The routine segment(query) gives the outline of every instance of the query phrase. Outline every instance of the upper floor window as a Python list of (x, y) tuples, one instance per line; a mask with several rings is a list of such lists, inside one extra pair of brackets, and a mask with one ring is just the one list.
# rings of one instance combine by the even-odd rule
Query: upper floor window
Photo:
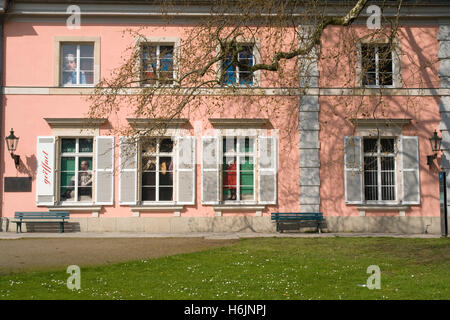
[(165, 45), (146, 43), (141, 45), (141, 85), (169, 85), (173, 84), (174, 76), (174, 45), (164, 44)]
[(242, 50), (239, 52), (237, 57), (238, 63), (234, 63), (232, 54), (226, 56), (226, 57), (222, 62), (222, 70), (225, 72), (222, 85), (254, 85), (255, 81), (255, 77), (254, 72), (250, 71), (250, 68), (255, 64), (254, 49), (254, 45), (249, 44), (242, 46)]
[(94, 85), (94, 44), (86, 43), (63, 43), (61, 46), (61, 75), (60, 77), (62, 86), (91, 85)]
[(393, 73), (393, 53), (391, 45), (387, 44), (381, 44), (363, 43), (361, 46), (361, 64), (362, 86), (391, 86), (394, 84)]

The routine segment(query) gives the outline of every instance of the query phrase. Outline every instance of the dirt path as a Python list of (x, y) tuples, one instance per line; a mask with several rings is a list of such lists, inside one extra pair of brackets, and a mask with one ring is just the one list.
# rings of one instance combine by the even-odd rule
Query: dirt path
[(0, 274), (30, 270), (37, 270), (52, 267), (66, 267), (70, 265), (86, 266), (151, 258), (198, 251), (229, 245), (237, 242), (239, 240), (206, 240), (202, 238), (121, 238), (81, 239), (71, 238), (69, 239), (34, 239), (0, 240)]

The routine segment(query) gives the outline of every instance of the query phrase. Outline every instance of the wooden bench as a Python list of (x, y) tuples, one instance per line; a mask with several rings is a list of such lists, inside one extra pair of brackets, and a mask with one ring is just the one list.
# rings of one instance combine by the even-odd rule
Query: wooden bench
[(14, 218), (18, 220), (12, 221), (11, 222), (16, 223), (16, 233), (22, 232), (22, 223), (30, 222), (37, 223), (59, 222), (59, 233), (64, 232), (64, 222), (69, 219), (69, 211), (55, 211), (53, 212), (15, 212)]
[(276, 223), (276, 231), (279, 232), (281, 231), (280, 224), (287, 223), (296, 223), (300, 225), (305, 224), (309, 222), (313, 222), (317, 227), (318, 234), (322, 232), (320, 226), (323, 220), (323, 216), (321, 212), (286, 212), (284, 213), (272, 213), (271, 220)]

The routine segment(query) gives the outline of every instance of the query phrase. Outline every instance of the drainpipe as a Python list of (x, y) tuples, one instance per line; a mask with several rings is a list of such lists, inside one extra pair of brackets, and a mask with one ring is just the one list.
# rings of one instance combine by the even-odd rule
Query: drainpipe
[[(3, 77), (4, 67), (3, 63), (4, 59), (3, 50), (4, 50), (3, 46), (4, 40), (4, 26), (5, 16), (9, 7), (11, 1), (7, 0), (0, 0), (0, 128), (1, 128), (3, 109)], [(2, 206), (0, 205), (0, 231), (2, 228), (3, 221), (2, 216), (3, 218)], [(3, 136), (4, 135), (0, 134), (0, 146), (3, 146)], [(0, 159), (3, 155), (2, 149), (0, 147)], [(0, 204), (3, 202), (3, 194), (0, 197)], [(3, 184), (1, 181), (0, 183), (2, 186)], [(4, 185), (3, 188), (4, 190)]]

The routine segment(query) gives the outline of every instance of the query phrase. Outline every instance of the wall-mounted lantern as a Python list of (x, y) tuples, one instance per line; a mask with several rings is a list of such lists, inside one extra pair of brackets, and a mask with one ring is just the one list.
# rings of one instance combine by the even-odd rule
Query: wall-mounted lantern
[(429, 139), (430, 141), (431, 147), (434, 154), (432, 155), (427, 156), (427, 165), (431, 166), (433, 161), (433, 160), (437, 158), (437, 152), (441, 150), (440, 149), (442, 138), (438, 137), (437, 132), (435, 129), (433, 136)]
[(7, 145), (8, 151), (10, 152), (11, 156), (14, 160), (14, 161), (16, 168), (19, 166), (20, 160), (20, 156), (13, 153), (16, 151), (19, 139), (19, 137), (14, 136), (14, 132), (12, 128), (10, 131), (10, 135), (5, 138)]

